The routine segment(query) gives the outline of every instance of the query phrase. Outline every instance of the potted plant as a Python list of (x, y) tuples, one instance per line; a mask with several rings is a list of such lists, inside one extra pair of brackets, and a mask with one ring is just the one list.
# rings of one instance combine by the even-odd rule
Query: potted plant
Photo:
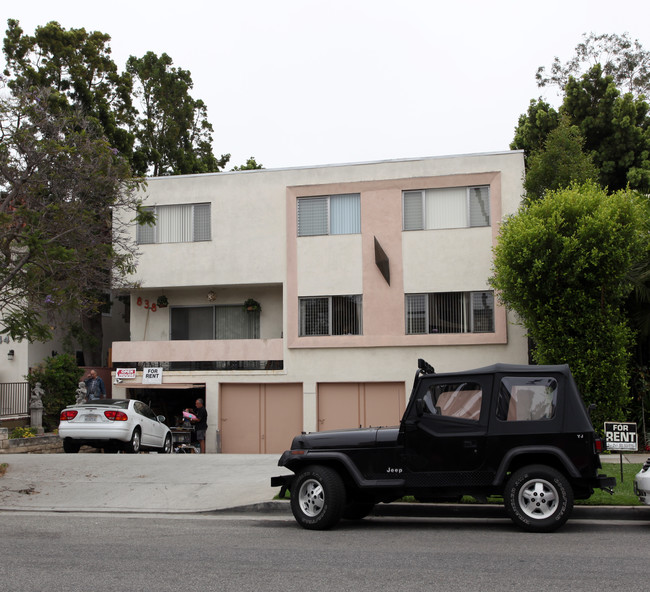
[(246, 311), (250, 312), (257, 311), (261, 311), (261, 305), (255, 300), (251, 298), (250, 298), (245, 301), (243, 306)]
[(168, 300), (166, 296), (162, 295), (157, 298), (157, 302), (156, 303), (158, 308), (164, 308), (168, 306)]

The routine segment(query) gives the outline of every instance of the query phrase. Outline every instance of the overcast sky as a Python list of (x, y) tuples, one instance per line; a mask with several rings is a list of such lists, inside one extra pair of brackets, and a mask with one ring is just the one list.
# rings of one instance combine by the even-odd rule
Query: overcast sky
[(214, 0), (113, 0), (109, 2), (28, 0), (19, 2), (2, 1), (0, 13), (3, 36), (8, 18), (17, 18), (25, 31), (32, 34), (35, 27), (56, 19), (64, 28), (83, 28), (109, 33), (114, 60), (122, 70), (129, 55), (143, 56), (149, 50), (170, 55), (176, 66), (190, 70), (194, 83), (193, 96), (207, 103), (209, 120), (214, 125), (214, 152), (233, 154), (229, 168), (253, 156), (267, 168), (271, 168), (508, 150), (519, 114), (525, 111), (530, 99), (542, 95), (557, 103), (555, 92), (536, 88), (535, 73), (539, 65), (550, 66), (554, 55), (564, 61), (571, 57), (584, 32), (629, 34), (650, 50), (650, 0), (547, 0), (539, 3), (522, 0), (451, 0), (444, 2), (433, 0), (256, 0), (236, 1)]

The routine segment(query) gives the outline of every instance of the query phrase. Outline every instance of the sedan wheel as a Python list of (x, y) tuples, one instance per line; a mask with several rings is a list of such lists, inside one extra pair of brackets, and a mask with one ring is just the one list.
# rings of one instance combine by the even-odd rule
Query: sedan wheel
[(137, 454), (140, 452), (141, 442), (141, 438), (140, 431), (137, 427), (133, 433), (130, 441), (126, 444), (125, 449), (126, 452), (132, 454)]
[(65, 453), (78, 453), (80, 449), (80, 443), (73, 440), (69, 438), (63, 439), (63, 448)]
[(170, 454), (172, 451), (172, 438), (170, 434), (167, 434), (164, 444), (163, 448), (161, 450), (162, 453), (166, 454)]

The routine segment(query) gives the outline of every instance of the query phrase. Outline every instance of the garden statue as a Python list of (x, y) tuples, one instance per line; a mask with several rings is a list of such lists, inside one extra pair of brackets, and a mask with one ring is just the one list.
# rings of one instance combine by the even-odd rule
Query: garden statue
[(42, 426), (43, 412), (43, 407), (42, 396), (45, 394), (40, 382), (37, 382), (31, 392), (29, 405), (30, 409), (30, 423), (32, 428), (35, 428), (37, 434), (43, 434), (44, 430)]
[(37, 382), (31, 392), (30, 401), (30, 406), (29, 404), (30, 409), (43, 408), (42, 397), (44, 395), (44, 391), (41, 386), (41, 382)]
[(81, 381), (78, 384), (78, 389), (76, 389), (76, 404), (80, 404), (87, 401), (87, 390), (85, 382)]

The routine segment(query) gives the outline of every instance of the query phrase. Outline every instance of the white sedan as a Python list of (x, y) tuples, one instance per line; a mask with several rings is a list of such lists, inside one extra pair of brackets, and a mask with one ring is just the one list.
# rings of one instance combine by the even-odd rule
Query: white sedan
[(88, 445), (98, 448), (103, 448), (105, 452), (116, 452), (120, 450), (131, 453), (138, 453), (142, 449), (156, 450), (163, 453), (172, 453), (172, 435), (170, 429), (164, 424), (165, 416), (156, 416), (149, 406), (139, 400), (115, 399), (101, 399), (80, 404), (70, 405), (60, 413), (59, 435), (63, 442), (63, 448), (66, 453), (77, 453), (82, 445)]
[(634, 486), (634, 490), (640, 501), (646, 505), (650, 505), (650, 457), (644, 464), (642, 469), (635, 477)]

